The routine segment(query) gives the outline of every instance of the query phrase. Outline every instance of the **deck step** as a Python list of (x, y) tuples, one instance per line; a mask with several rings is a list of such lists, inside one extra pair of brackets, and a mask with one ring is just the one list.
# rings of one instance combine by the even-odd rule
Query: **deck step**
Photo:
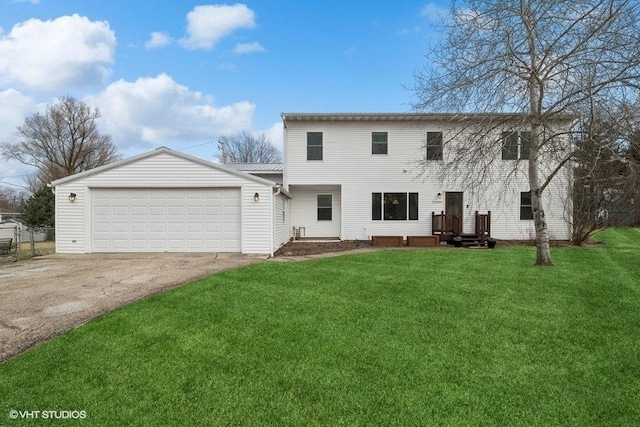
[(481, 240), (479, 235), (475, 234), (461, 234), (460, 236), (462, 239), (462, 246), (483, 246), (486, 244), (481, 241)]

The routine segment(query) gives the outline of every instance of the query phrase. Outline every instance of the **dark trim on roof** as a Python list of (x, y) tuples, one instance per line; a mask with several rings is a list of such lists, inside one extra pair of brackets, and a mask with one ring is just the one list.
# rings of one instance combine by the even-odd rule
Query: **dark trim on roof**
[[(416, 122), (430, 122), (437, 121), (454, 122), (477, 121), (493, 120), (510, 121), (521, 121), (529, 117), (527, 114), (519, 113), (281, 113), (281, 117), (286, 128), (287, 122), (356, 122), (379, 121)], [(570, 114), (555, 116), (559, 122), (565, 120), (570, 121), (576, 120), (577, 116)]]

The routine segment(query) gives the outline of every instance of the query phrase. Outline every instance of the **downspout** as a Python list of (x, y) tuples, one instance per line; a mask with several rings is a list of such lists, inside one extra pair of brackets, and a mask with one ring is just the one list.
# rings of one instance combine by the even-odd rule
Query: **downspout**
[[(57, 229), (59, 221), (57, 220), (59, 220), (58, 216), (59, 210), (57, 206), (58, 202), (56, 190), (58, 188), (49, 183), (46, 185), (51, 188), (51, 190), (54, 195), (54, 235), (57, 234)], [(56, 239), (54, 243), (54, 249), (57, 254), (58, 252), (58, 240)]]
[(276, 193), (272, 192), (272, 196), (270, 199), (270, 223), (271, 221), (270, 228), (270, 257), (273, 258), (274, 256), (274, 243), (275, 235), (274, 237), (275, 227), (275, 217), (274, 213), (275, 205), (275, 199), (279, 192), (279, 187)]
[(279, 185), (274, 186), (277, 190), (273, 195), (272, 199), (271, 220), (272, 218), (271, 231), (271, 253), (270, 255), (273, 259), (275, 253), (274, 248), (274, 243), (275, 237), (274, 235), (276, 223), (275, 225), (275, 214), (274, 216), (275, 203), (276, 197), (281, 194), (281, 189), (283, 188)]

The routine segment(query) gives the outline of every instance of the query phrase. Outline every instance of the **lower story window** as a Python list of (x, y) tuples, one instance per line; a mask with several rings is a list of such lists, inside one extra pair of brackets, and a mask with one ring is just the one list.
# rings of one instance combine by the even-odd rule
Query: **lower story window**
[(526, 192), (520, 192), (520, 220), (533, 220), (533, 214), (531, 196), (531, 192), (530, 191)]
[(398, 221), (401, 220), (418, 220), (418, 193), (372, 193), (372, 220)]
[(317, 221), (332, 221), (332, 194), (317, 194)]

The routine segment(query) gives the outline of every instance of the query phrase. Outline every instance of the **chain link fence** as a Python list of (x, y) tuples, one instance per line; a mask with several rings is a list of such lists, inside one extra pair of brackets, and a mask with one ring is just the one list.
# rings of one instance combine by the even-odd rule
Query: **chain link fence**
[(55, 228), (33, 228), (27, 227), (20, 223), (14, 222), (0, 223), (0, 263), (14, 261), (26, 258), (54, 253), (55, 251)]

